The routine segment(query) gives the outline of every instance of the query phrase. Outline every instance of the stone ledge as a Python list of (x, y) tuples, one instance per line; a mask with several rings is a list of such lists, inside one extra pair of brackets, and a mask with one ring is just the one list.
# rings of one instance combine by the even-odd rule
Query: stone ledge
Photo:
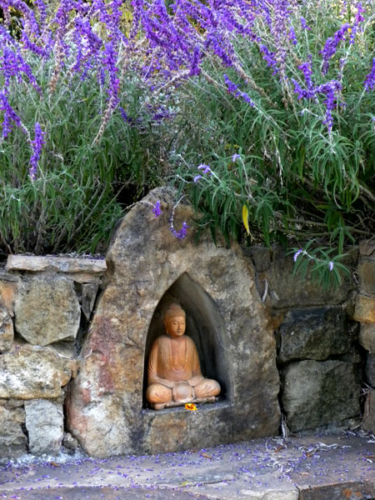
[(61, 257), (35, 256), (13, 255), (9, 255), (7, 260), (6, 269), (8, 271), (16, 271), (39, 272), (51, 271), (63, 273), (73, 273), (97, 275), (105, 274), (103, 273), (107, 270), (106, 260), (77, 258)]

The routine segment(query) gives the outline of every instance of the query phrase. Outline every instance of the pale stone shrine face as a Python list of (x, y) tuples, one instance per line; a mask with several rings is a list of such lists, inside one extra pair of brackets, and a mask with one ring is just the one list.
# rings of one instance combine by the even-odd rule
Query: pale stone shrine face
[(165, 319), (165, 325), (167, 333), (173, 338), (178, 338), (183, 336), (185, 332), (186, 328), (186, 320), (184, 316), (174, 316), (169, 318)]

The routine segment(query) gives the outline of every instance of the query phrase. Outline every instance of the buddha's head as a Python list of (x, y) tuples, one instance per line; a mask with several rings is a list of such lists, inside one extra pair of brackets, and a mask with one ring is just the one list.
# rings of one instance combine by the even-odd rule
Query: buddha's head
[(186, 327), (186, 314), (179, 304), (174, 303), (167, 309), (164, 315), (164, 323), (167, 333), (173, 338), (183, 337)]

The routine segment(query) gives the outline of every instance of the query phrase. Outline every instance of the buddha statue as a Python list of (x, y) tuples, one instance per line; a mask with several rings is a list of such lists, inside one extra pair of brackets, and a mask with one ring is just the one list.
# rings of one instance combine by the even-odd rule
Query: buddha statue
[(195, 403), (215, 401), (221, 390), (220, 386), (217, 381), (204, 378), (202, 374), (197, 350), (193, 340), (184, 334), (186, 327), (186, 312), (177, 304), (172, 304), (164, 314), (164, 323), (167, 335), (162, 335), (155, 340), (150, 353), (148, 368), (148, 386), (145, 398), (156, 411), (167, 407), (179, 406), (191, 402)]

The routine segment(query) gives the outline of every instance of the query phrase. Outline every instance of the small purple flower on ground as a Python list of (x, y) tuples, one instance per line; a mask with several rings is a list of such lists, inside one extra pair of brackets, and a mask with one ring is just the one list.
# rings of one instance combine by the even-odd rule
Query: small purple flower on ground
[(330, 271), (332, 271), (334, 267), (334, 262), (332, 261), (330, 261), (328, 266)]
[(241, 156), (239, 154), (235, 153), (232, 157), (232, 162), (236, 162), (236, 160), (241, 158)]
[(194, 183), (196, 183), (203, 177), (200, 175), (196, 175), (194, 178)]
[(157, 219), (161, 214), (161, 212), (160, 201), (158, 200), (155, 204), (153, 209), (152, 210), (152, 211)]

